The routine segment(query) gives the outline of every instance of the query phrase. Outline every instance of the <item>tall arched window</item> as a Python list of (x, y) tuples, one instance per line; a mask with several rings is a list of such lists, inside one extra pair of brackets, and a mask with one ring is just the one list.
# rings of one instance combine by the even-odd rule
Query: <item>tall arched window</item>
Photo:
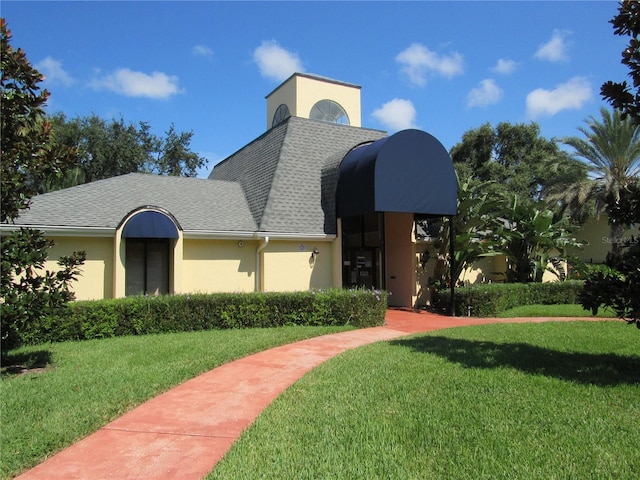
[(174, 222), (167, 216), (157, 211), (148, 210), (133, 215), (124, 226), (122, 236), (126, 243), (125, 266), (125, 295), (154, 294), (165, 294), (170, 292), (171, 250), (174, 240), (178, 238), (178, 231)]
[(312, 107), (309, 118), (324, 121), (324, 122), (335, 123), (345, 125), (350, 125), (349, 119), (344, 109), (337, 103), (331, 100), (326, 99), (318, 102)]

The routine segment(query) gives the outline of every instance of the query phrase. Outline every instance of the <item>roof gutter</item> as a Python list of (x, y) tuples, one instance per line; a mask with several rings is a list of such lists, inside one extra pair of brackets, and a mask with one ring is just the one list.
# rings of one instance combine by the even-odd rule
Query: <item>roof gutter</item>
[(71, 226), (33, 225), (24, 224), (20, 225), (12, 224), (0, 224), (0, 233), (9, 233), (18, 231), (22, 228), (27, 228), (44, 232), (45, 235), (50, 236), (69, 237), (73, 236), (80, 237), (114, 237), (116, 229), (111, 227), (83, 227)]

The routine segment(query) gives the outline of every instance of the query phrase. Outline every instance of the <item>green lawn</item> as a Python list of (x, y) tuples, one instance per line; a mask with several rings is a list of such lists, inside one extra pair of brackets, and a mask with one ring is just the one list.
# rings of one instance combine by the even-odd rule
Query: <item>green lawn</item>
[[(571, 322), (563, 323), (489, 325), (449, 329), (373, 345), (350, 351), (324, 364), (293, 385), (265, 411), (208, 477), (214, 479), (294, 478), (298, 479), (361, 478), (372, 479), (593, 478), (632, 479), (639, 474), (640, 377), (639, 332), (621, 322)], [(321, 327), (288, 327), (275, 329), (238, 330), (120, 338), (29, 347), (14, 352), (10, 359), (25, 364), (48, 363), (47, 371), (19, 376), (3, 374), (1, 383), (2, 438), (1, 476), (9, 478), (151, 397), (191, 377), (233, 359), (281, 344), (342, 329)]]
[[(498, 316), (501, 318), (532, 317), (593, 317), (592, 313), (581, 306), (577, 304), (566, 304), (564, 305), (530, 305), (515, 307), (500, 313)], [(615, 318), (616, 316), (613, 312), (606, 310), (600, 309), (596, 316), (600, 318)]]
[(47, 456), (83, 437), (146, 400), (194, 376), (232, 360), (279, 345), (311, 337), (350, 329), (345, 327), (284, 327), (280, 328), (196, 332), (119, 338), (43, 345), (24, 348), (10, 352), (8, 359), (3, 359), (3, 364), (19, 363), (28, 367), (42, 365), (47, 368), (42, 372), (23, 375), (12, 375), (3, 370), (0, 391), (1, 433), (0, 478), (10, 478), (22, 470), (35, 465)]
[(364, 347), (347, 352), (323, 364), (295, 384), (266, 409), (207, 478), (212, 479), (492, 479), (629, 479), (640, 478), (640, 380), (639, 331), (621, 322), (561, 322), (538, 324), (506, 324), (448, 329)]

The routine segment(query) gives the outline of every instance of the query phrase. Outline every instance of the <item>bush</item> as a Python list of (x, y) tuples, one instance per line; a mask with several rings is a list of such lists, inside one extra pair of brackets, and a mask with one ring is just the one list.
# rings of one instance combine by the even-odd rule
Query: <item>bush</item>
[[(573, 304), (578, 303), (578, 297), (584, 283), (580, 281), (568, 281), (564, 282), (534, 283), (479, 284), (455, 288), (454, 295), (457, 315), (469, 315), (477, 317), (492, 317), (505, 310), (519, 306), (535, 304)], [(435, 304), (437, 309), (444, 312), (448, 311), (450, 302), (450, 292), (443, 290), (436, 293)]]
[(134, 335), (216, 329), (274, 327), (288, 325), (352, 325), (358, 327), (376, 326), (383, 323), (387, 306), (387, 292), (371, 290), (349, 290), (333, 289), (307, 292), (283, 293), (193, 294), (189, 295), (143, 296), (71, 303), (59, 314), (31, 322), (22, 334), (22, 341), (30, 344)]

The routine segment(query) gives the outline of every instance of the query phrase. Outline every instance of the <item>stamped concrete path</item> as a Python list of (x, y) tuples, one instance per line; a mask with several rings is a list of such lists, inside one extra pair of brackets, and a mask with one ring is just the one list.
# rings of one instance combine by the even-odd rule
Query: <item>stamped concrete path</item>
[(89, 436), (16, 478), (23, 480), (108, 480), (200, 479), (208, 474), (241, 434), (276, 397), (311, 369), (344, 351), (375, 342), (393, 339), (411, 334), (451, 327), (501, 322), (537, 322), (551, 320), (543, 318), (513, 319), (481, 319), (441, 316), (424, 312), (388, 310), (384, 326), (363, 329), (322, 336), (267, 350), (223, 365), (184, 383), (148, 401)]

